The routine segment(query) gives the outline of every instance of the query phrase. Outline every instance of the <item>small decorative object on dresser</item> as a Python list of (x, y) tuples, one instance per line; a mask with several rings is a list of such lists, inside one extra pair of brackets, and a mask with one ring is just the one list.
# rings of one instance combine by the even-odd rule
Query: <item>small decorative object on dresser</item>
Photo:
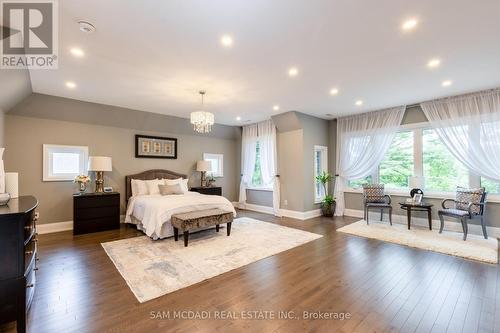
[(114, 229), (119, 229), (120, 225), (120, 194), (116, 192), (107, 193), (103, 192), (98, 193), (79, 193), (73, 195), (73, 206), (74, 210), (73, 225), (73, 234), (76, 235)]
[(73, 182), (79, 184), (79, 189), (80, 193), (84, 193), (86, 190), (87, 183), (91, 181), (90, 177), (86, 175), (80, 175), (76, 176)]
[(18, 184), (18, 173), (16, 172), (9, 172), (5, 173), (5, 181), (6, 187), (4, 192), (9, 193), (11, 198), (17, 198), (19, 197)]
[(210, 195), (215, 195), (222, 196), (222, 189), (221, 187), (217, 187), (213, 186), (215, 187), (192, 187), (191, 186), (190, 191), (195, 192), (197, 192), (201, 194)]
[(103, 192), (104, 185), (103, 172), (107, 171), (110, 172), (112, 171), (112, 158), (103, 156), (90, 156), (88, 164), (88, 171), (96, 171), (96, 175), (95, 184), (96, 182), (95, 192), (99, 193)]
[(32, 196), (22, 196), (12, 200), (9, 206), (0, 207), (0, 324), (17, 320), (17, 332), (26, 332), (26, 315), (33, 300), (36, 281), (37, 262), (38, 258), (36, 225), (37, 215), (35, 210), (38, 205), (37, 199)]

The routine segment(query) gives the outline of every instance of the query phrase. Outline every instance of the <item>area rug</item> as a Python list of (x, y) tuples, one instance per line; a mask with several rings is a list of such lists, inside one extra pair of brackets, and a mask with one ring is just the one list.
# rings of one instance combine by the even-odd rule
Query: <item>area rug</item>
[(110, 242), (102, 243), (104, 249), (136, 297), (141, 303), (172, 292), (276, 254), (322, 237), (316, 234), (244, 217), (235, 220), (232, 224), (231, 235), (227, 237), (225, 228), (218, 233), (213, 229), (190, 234), (188, 247), (184, 247), (181, 236), (178, 242), (171, 238), (155, 241), (146, 236), (137, 237)]
[(405, 225), (394, 224), (392, 227), (386, 222), (371, 222), (367, 226), (366, 221), (362, 220), (339, 228), (337, 231), (363, 237), (404, 245), (415, 248), (437, 252), (455, 256), (494, 264), (498, 264), (498, 240), (494, 238), (485, 239), (481, 236), (469, 234), (466, 241), (463, 241), (463, 233), (444, 231), (440, 235), (437, 230), (430, 230), (422, 228), (414, 227), (409, 231)]

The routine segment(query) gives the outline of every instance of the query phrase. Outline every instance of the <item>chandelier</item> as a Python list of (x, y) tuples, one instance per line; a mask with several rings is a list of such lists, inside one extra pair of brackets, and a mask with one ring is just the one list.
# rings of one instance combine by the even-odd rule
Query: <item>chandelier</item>
[[(209, 133), (213, 124), (215, 119), (214, 114), (209, 112), (203, 111), (194, 111), (196, 112), (191, 112), (190, 117), (190, 123), (193, 124), (194, 131), (201, 133)], [(206, 92), (204, 91), (198, 91), (201, 96), (201, 103), (203, 109), (204, 96)]]

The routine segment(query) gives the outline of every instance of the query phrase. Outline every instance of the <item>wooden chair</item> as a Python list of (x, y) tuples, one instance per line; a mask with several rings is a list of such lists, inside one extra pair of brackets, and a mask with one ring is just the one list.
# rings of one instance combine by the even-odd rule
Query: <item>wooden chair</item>
[(363, 195), (364, 217), (365, 221), (369, 224), (369, 210), (372, 209), (380, 210), (380, 221), (384, 220), (383, 219), (383, 213), (386, 208), (389, 212), (389, 221), (392, 226), (392, 215), (391, 196), (384, 194), (384, 184), (368, 184), (363, 186)]
[[(458, 187), (457, 190), (456, 199), (446, 199), (442, 201), (442, 209), (438, 211), (438, 213), (440, 220), (440, 229), (439, 233), (442, 233), (444, 226), (444, 216), (446, 216), (460, 219), (464, 235), (462, 240), (466, 240), (468, 232), (468, 226), (467, 224), (468, 220), (479, 219), (481, 224), (484, 238), (488, 239), (484, 218), (485, 205), (487, 193), (484, 188), (476, 189), (467, 189)], [(454, 202), (454, 207), (447, 207), (446, 202)]]

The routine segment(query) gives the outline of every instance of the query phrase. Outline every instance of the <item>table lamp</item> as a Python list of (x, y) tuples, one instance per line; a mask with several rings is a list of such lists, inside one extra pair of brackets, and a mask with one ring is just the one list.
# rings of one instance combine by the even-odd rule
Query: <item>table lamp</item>
[(200, 172), (201, 172), (201, 179), (200, 186), (203, 187), (204, 187), (206, 182), (205, 180), (205, 176), (207, 171), (211, 171), (211, 161), (205, 160), (201, 160), (197, 162), (197, 165), (196, 170)]
[(425, 186), (425, 178), (421, 176), (410, 176), (409, 179), (409, 187), (411, 188), (410, 192), (410, 196), (413, 198), (415, 194), (423, 194), (422, 188), (426, 187)]
[(103, 156), (90, 156), (88, 163), (88, 171), (96, 171), (96, 177), (95, 184), (96, 182), (95, 192), (100, 193), (104, 191), (104, 185), (103, 172), (108, 171), (112, 171), (112, 158)]

